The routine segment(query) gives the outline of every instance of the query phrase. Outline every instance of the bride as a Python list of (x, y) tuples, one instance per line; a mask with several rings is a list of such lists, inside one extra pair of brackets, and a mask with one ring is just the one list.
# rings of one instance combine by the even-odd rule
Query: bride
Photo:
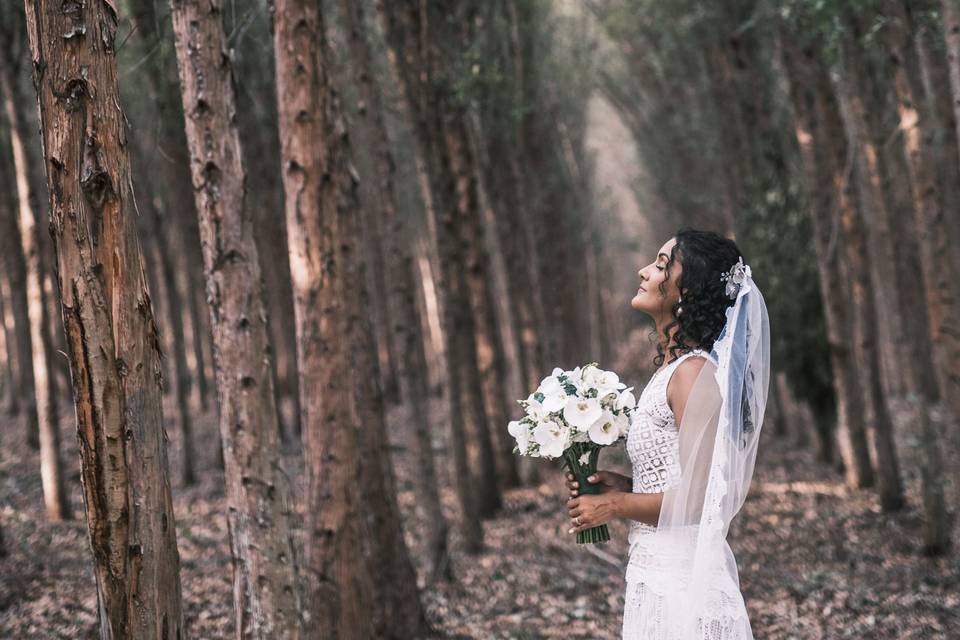
[(753, 471), (769, 382), (769, 326), (765, 303), (735, 242), (713, 233), (684, 228), (663, 245), (654, 261), (639, 271), (640, 286), (630, 305), (654, 318), (658, 340), (656, 370), (639, 397), (626, 442), (633, 478), (609, 471), (599, 471), (587, 481), (600, 484), (601, 494), (579, 495), (577, 481), (568, 473), (570, 534), (622, 517), (630, 523), (622, 638), (650, 640), (745, 640), (754, 638), (740, 589), (736, 561), (726, 539), (731, 521), (745, 501)]

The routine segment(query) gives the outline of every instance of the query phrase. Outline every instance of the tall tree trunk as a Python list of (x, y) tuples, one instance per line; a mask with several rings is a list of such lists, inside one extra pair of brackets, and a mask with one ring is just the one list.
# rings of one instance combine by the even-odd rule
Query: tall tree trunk
[(949, 74), (949, 86), (951, 94), (954, 113), (954, 122), (956, 129), (957, 143), (956, 147), (960, 153), (960, 0), (941, 0), (942, 20), (946, 44)]
[[(466, 437), (467, 424), (485, 425), (481, 402), (464, 403), (464, 396), (476, 399), (479, 379), (477, 368), (474, 322), (466, 276), (465, 243), (462, 235), (468, 213), (459, 207), (458, 188), (452, 168), (447, 133), (454, 119), (449, 72), (444, 67), (449, 52), (461, 46), (460, 40), (448, 34), (454, 17), (442, 16), (439, 9), (410, 0), (406, 2), (378, 2), (377, 6), (392, 53), (391, 57), (404, 90), (415, 127), (415, 140), (424, 163), (426, 183), (425, 198), (432, 213), (439, 259), (439, 292), (447, 365), (446, 383), (449, 403), (449, 442), (453, 455), (453, 476), (461, 509), (459, 527), (467, 552), (479, 552), (483, 543), (483, 530), (479, 516), (481, 504), (469, 465)], [(465, 419), (464, 409), (471, 414)]]
[[(895, 259), (890, 261), (890, 256), (899, 256), (902, 251), (896, 240), (891, 221), (896, 207), (885, 187), (890, 170), (886, 164), (879, 136), (879, 118), (882, 107), (869, 99), (870, 93), (864, 85), (864, 77), (868, 72), (862, 56), (850, 34), (846, 32), (840, 44), (840, 72), (835, 76), (834, 91), (840, 104), (847, 141), (854, 154), (854, 172), (859, 200), (864, 211), (870, 213), (870, 223), (865, 226), (868, 236), (867, 246), (871, 256), (872, 289), (879, 309), (902, 308), (903, 287), (889, 285), (899, 277)], [(882, 321), (877, 327), (881, 348), (881, 359), (887, 392), (892, 395), (902, 392), (906, 385), (905, 379), (911, 377), (911, 364), (899, 335), (903, 336), (905, 321), (901, 314), (881, 313), (877, 318)], [(855, 28), (851, 22), (846, 28)]]
[(920, 24), (914, 38), (915, 46), (921, 70), (925, 97), (931, 111), (936, 116), (933, 125), (935, 132), (934, 148), (938, 181), (938, 189), (941, 194), (942, 206), (947, 215), (945, 220), (949, 236), (947, 241), (954, 271), (960, 271), (960, 216), (948, 213), (960, 210), (960, 174), (960, 142), (956, 135), (956, 121), (950, 89), (950, 73), (947, 57), (942, 55), (942, 33), (925, 22)]
[(224, 456), (227, 511), (234, 571), (234, 609), (236, 638), (298, 638), (302, 632), (302, 607), (290, 527), (292, 502), (279, 451), (279, 434), (261, 268), (245, 183), (246, 178), (236, 121), (231, 59), (227, 53), (220, 2), (170, 0), (187, 137), (200, 228), (214, 345), (215, 369), (218, 392), (220, 434)]
[(506, 423), (505, 418), (497, 425), (492, 425), (488, 407), (501, 405), (504, 394), (502, 378), (496, 379), (495, 363), (502, 360), (503, 354), (493, 309), (486, 250), (483, 246), (482, 215), (480, 207), (476, 160), (470, 146), (466, 112), (447, 117), (445, 136), (449, 165), (449, 176), (455, 186), (455, 207), (460, 218), (461, 248), (465, 253), (466, 280), (473, 330), (472, 344), (466, 348), (461, 362), (464, 368), (461, 391), (463, 401), (467, 408), (467, 419), (479, 450), (476, 480), (480, 517), (491, 517), (501, 506), (492, 436), (492, 430)]
[[(8, 276), (8, 271), (4, 270), (0, 275), (0, 300), (2, 300), (2, 314), (0, 320), (3, 324), (3, 328), (5, 347), (5, 372), (9, 381), (5, 389), (5, 400), (4, 413), (8, 416), (15, 416), (20, 412), (19, 395), (19, 364), (17, 359), (15, 323), (12, 308), (12, 296)], [(9, 202), (0, 201), (0, 219), (3, 230), (14, 226), (15, 213)], [(5, 246), (9, 241), (9, 235), (5, 235), (8, 239), (0, 245), (0, 249), (5, 255), (9, 255), (11, 250)]]
[[(517, 459), (513, 452), (515, 441), (503, 426), (509, 421), (508, 383), (512, 377), (524, 378), (524, 367), (518, 363), (514, 377), (508, 367), (508, 358), (516, 364), (524, 346), (514, 337), (518, 332), (517, 316), (510, 310), (516, 306), (512, 302), (505, 272), (498, 219), (499, 214), (494, 211), (483, 168), (488, 162), (483, 153), (482, 136), (477, 117), (470, 117), (470, 147), (475, 163), (478, 204), (482, 217), (482, 243), (486, 250), (486, 265), (487, 276), (483, 306), (486, 330), (478, 336), (478, 362), (483, 383), (483, 395), (496, 465), (496, 477), (503, 488), (517, 487), (520, 483)], [(510, 396), (515, 399), (523, 392), (510, 387)]]
[[(790, 89), (797, 121), (797, 141), (800, 149), (811, 207), (819, 277), (826, 319), (834, 386), (838, 405), (838, 436), (848, 484), (853, 487), (868, 486), (872, 483), (872, 470), (866, 447), (863, 396), (860, 386), (854, 349), (853, 321), (847, 300), (844, 272), (850, 272), (832, 236), (835, 216), (844, 216), (851, 204), (843, 192), (844, 185), (837, 180), (843, 176), (844, 164), (837, 165), (837, 160), (844, 157), (843, 140), (834, 138), (838, 131), (832, 120), (836, 115), (827, 75), (820, 62), (807, 51), (801, 52), (784, 28), (784, 61), (790, 75)], [(819, 185), (832, 185), (827, 189), (821, 189)]]
[(35, 398), (39, 432), (41, 476), (45, 504), (48, 518), (53, 521), (72, 519), (72, 514), (64, 482), (60, 446), (59, 407), (56, 380), (54, 376), (52, 338), (49, 330), (48, 307), (43, 287), (45, 277), (44, 266), (41, 256), (36, 215), (31, 203), (36, 200), (30, 192), (28, 158), (23, 135), (24, 123), (20, 109), (25, 102), (16, 89), (15, 70), (19, 67), (13, 60), (5, 59), (0, 73), (0, 91), (9, 125), (14, 164), (20, 237), (25, 264), (27, 308), (32, 349), (32, 361), (35, 385)]
[[(2, 274), (0, 274), (0, 324), (4, 324), (0, 333), (0, 359), (4, 364), (0, 380), (0, 393), (4, 407), (2, 411), (9, 414), (9, 408), (15, 385), (15, 373), (13, 367), (13, 358), (8, 346), (9, 334), (5, 326), (7, 300), (3, 293), (5, 289)], [(7, 215), (0, 203), (0, 217)]]
[(312, 612), (311, 636), (329, 638), (366, 637), (403, 638), (420, 636), (428, 630), (403, 536), (384, 426), (383, 407), (374, 339), (367, 312), (369, 300), (361, 248), (359, 202), (349, 161), (350, 145), (340, 105), (332, 87), (323, 14), (313, 0), (278, 0), (273, 10), (279, 121), (287, 229), (297, 328), (302, 416), (308, 479), (306, 556)]
[[(892, 252), (888, 202), (881, 185), (881, 161), (871, 132), (873, 126), (867, 117), (863, 99), (863, 90), (859, 84), (862, 71), (860, 57), (848, 39), (842, 43), (842, 58), (846, 66), (835, 85), (844, 125), (837, 125), (835, 135), (846, 135), (848, 145), (852, 149), (857, 188), (861, 204), (859, 219), (845, 222), (851, 230), (847, 238), (856, 238), (858, 260), (869, 266), (859, 271), (867, 276), (855, 289), (861, 293), (857, 303), (860, 348), (863, 360), (866, 400), (873, 413), (872, 433), (877, 456), (878, 491), (884, 511), (893, 511), (902, 507), (904, 500), (889, 403), (892, 393), (884, 391), (880, 373), (882, 369), (878, 344), (883, 327), (880, 319), (891, 314), (884, 313), (886, 301), (897, 295), (889, 286), (892, 265), (882, 247), (887, 247)], [(876, 291), (883, 289), (884, 303)], [(866, 252), (860, 242), (866, 238)], [(848, 246), (853, 246), (853, 241), (845, 241)], [(889, 386), (894, 387), (896, 381), (890, 381)]]
[(136, 212), (118, 88), (114, 47), (118, 18), (111, 3), (61, 4), (43, 0), (28, 0), (25, 4), (49, 188), (51, 228), (58, 261), (57, 272), (74, 389), (84, 496), (97, 585), (102, 638), (176, 638), (184, 634), (178, 555), (163, 430), (158, 338), (146, 285), (134, 218)]
[(180, 433), (181, 459), (180, 478), (183, 485), (193, 485), (196, 481), (193, 429), (189, 406), (190, 374), (186, 360), (186, 347), (183, 328), (184, 308), (178, 287), (172, 250), (167, 241), (170, 226), (176, 223), (172, 220), (168, 220), (165, 225), (160, 212), (151, 205), (146, 206), (145, 223), (155, 243), (159, 272), (158, 276), (163, 282), (165, 296), (167, 327), (170, 334), (170, 349), (173, 361), (172, 377), (174, 378), (171, 390), (177, 411), (177, 423)]
[[(165, 328), (167, 351), (172, 365), (170, 390), (176, 407), (176, 422), (180, 435), (181, 458), (180, 475), (182, 484), (189, 485), (196, 482), (193, 429), (189, 401), (191, 376), (186, 357), (187, 349), (184, 338), (184, 325), (187, 319), (176, 273), (175, 256), (181, 219), (194, 215), (192, 201), (187, 196), (185, 186), (189, 184), (189, 163), (178, 110), (174, 102), (177, 98), (169, 82), (161, 51), (160, 24), (153, 1), (131, 4), (132, 15), (140, 44), (146, 89), (159, 121), (158, 134), (162, 139), (154, 141), (146, 136), (138, 138), (134, 147), (138, 182), (144, 185), (149, 199), (140, 221), (155, 246), (158, 279), (162, 281), (164, 305), (160, 305), (160, 312), (166, 316), (160, 327)], [(155, 163), (152, 159), (158, 155), (152, 152), (163, 144), (168, 147), (171, 159)]]
[[(213, 358), (208, 354), (209, 344), (212, 337), (208, 324), (209, 314), (204, 312), (207, 305), (204, 296), (205, 287), (187, 287), (187, 302), (190, 318), (191, 336), (190, 340), (195, 362), (195, 371), (199, 399), (202, 410), (207, 411), (209, 404), (208, 398), (210, 394), (208, 381), (207, 364)], [(188, 244), (185, 240), (181, 247), (182, 251), (188, 249)], [(194, 275), (186, 274), (188, 283), (192, 282)]]
[(363, 165), (369, 168), (370, 174), (361, 178), (359, 194), (365, 210), (383, 222), (382, 246), (387, 290), (386, 307), (390, 333), (387, 343), (392, 352), (391, 360), (396, 366), (396, 382), (400, 401), (410, 409), (410, 422), (406, 430), (410, 450), (414, 455), (416, 471), (412, 474), (425, 544), (429, 581), (452, 578), (448, 547), (448, 527), (442, 508), (432, 446), (432, 432), (427, 403), (429, 396), (424, 338), (416, 300), (418, 271), (413, 259), (412, 241), (405, 223), (398, 210), (394, 180), (394, 162), (383, 114), (382, 98), (376, 85), (372, 51), (368, 37), (363, 2), (340, 0), (340, 6), (348, 36), (351, 70), (361, 103), (353, 129), (356, 153), (367, 156)]
[(897, 96), (901, 130), (907, 159), (914, 205), (914, 218), (928, 300), (930, 331), (941, 390), (956, 414), (960, 415), (960, 284), (960, 275), (954, 267), (949, 244), (949, 231), (937, 184), (935, 151), (936, 115), (924, 95), (921, 69), (913, 37), (914, 26), (910, 12), (903, 0), (888, 0), (885, 4), (890, 20), (886, 27), (887, 39), (890, 44), (894, 88)]
[[(16, 408), (25, 414), (26, 440), (31, 449), (40, 449), (39, 425), (35, 376), (33, 366), (31, 328), (28, 310), (27, 277), (27, 267), (22, 248), (22, 241), (18, 223), (19, 213), (11, 193), (6, 196), (10, 217), (1, 221), (4, 227), (2, 231), (7, 237), (9, 242), (3, 259), (9, 293), (10, 313), (12, 317), (12, 325), (13, 341), (10, 348), (14, 352), (17, 365), (17, 395)], [(10, 184), (14, 182), (12, 166), (9, 171), (3, 171), (11, 175)], [(4, 164), (10, 165), (4, 160)]]

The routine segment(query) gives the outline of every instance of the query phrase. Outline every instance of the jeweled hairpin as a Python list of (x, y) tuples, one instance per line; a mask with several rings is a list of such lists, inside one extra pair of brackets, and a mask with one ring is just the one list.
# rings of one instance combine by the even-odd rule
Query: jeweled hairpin
[(720, 277), (721, 281), (726, 281), (726, 286), (725, 291), (726, 295), (732, 299), (736, 299), (742, 283), (745, 279), (747, 275), (748, 268), (743, 262), (742, 256), (740, 256), (737, 262), (732, 266), (728, 272), (721, 273)]

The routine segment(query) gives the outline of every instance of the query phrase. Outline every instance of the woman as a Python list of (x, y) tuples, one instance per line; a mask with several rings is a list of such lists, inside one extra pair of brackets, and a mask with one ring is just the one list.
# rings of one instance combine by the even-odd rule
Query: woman
[(743, 504), (752, 476), (769, 381), (769, 327), (764, 300), (735, 242), (713, 233), (684, 228), (663, 245), (654, 261), (639, 271), (640, 286), (630, 305), (654, 318), (658, 340), (656, 370), (640, 396), (626, 443), (632, 466), (632, 477), (601, 470), (587, 481), (600, 484), (602, 493), (578, 496), (578, 484), (569, 474), (571, 534), (621, 517), (630, 521), (623, 638), (650, 640), (745, 640), (753, 637), (740, 589), (736, 563), (726, 539), (730, 523)]

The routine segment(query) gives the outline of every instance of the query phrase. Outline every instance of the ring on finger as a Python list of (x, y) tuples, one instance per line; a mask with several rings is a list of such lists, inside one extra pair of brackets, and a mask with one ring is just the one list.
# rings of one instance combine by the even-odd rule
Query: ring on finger
[(577, 526), (580, 526), (582, 523), (580, 519), (580, 516), (577, 516), (574, 521)]

